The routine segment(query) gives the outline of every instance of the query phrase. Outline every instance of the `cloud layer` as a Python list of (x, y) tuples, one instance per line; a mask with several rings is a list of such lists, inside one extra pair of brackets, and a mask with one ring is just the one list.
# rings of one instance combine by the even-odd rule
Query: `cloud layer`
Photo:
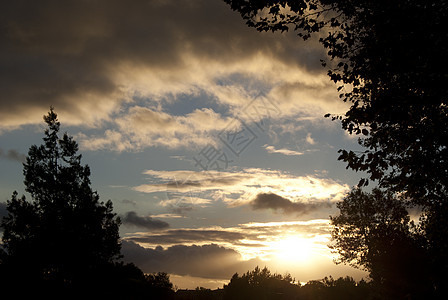
[(17, 150), (11, 149), (7, 151), (4, 150), (0, 148), (0, 159), (5, 159), (24, 163), (26, 159), (26, 155), (23, 154), (18, 152)]
[(277, 149), (273, 146), (268, 145), (264, 145), (264, 147), (267, 151), (269, 153), (276, 153), (285, 155), (290, 156), (299, 156), (304, 154), (304, 152), (295, 151), (293, 150), (287, 149), (281, 148), (283, 149)]
[(271, 209), (275, 211), (279, 210), (286, 214), (290, 214), (303, 215), (315, 211), (324, 207), (331, 207), (331, 202), (312, 203), (294, 202), (290, 200), (280, 196), (273, 193), (260, 193), (249, 203), (250, 207), (255, 210)]
[[(341, 200), (349, 188), (346, 184), (342, 184), (334, 180), (319, 177), (315, 175), (296, 176), (285, 172), (256, 168), (250, 168), (239, 171), (213, 171), (203, 172), (185, 170), (171, 171), (164, 171), (148, 170), (143, 173), (150, 176), (151, 183), (135, 186), (134, 190), (145, 193), (166, 192), (169, 198), (159, 203), (165, 206), (184, 207), (204, 206), (212, 201), (221, 200), (232, 206), (236, 206), (250, 204), (254, 209), (267, 208), (280, 209), (286, 213), (293, 212), (299, 214), (306, 214), (321, 208), (330, 207), (329, 203)], [(269, 198), (265, 195), (274, 195)]]
[(148, 230), (157, 230), (164, 229), (169, 227), (168, 223), (164, 221), (155, 219), (149, 216), (138, 216), (136, 212), (132, 211), (130, 211), (125, 214), (122, 218), (122, 220), (124, 224), (138, 227), (147, 229)]
[(0, 14), (1, 25), (0, 40), (2, 47), (0, 59), (0, 130), (9, 130), (21, 125), (41, 122), (41, 117), (53, 104), (64, 123), (100, 129), (97, 133), (84, 133), (79, 135), (83, 147), (93, 150), (108, 149), (119, 151), (137, 150), (145, 147), (158, 146), (175, 148), (206, 144), (210, 141), (209, 136), (228, 123), (228, 117), (210, 109), (201, 107), (186, 114), (174, 114), (165, 109), (167, 103), (181, 101), (182, 95), (197, 96), (201, 94), (212, 102), (227, 110), (231, 116), (238, 116), (242, 108), (262, 93), (267, 99), (278, 104), (279, 117), (302, 113), (321, 114), (341, 109), (334, 88), (320, 67), (319, 59), (325, 56), (317, 42), (304, 43), (293, 34), (278, 34), (260, 33), (246, 26), (240, 16), (219, 0), (195, 0), (133, 1), (132, 5), (123, 0), (67, 1), (61, 3), (45, 0), (38, 3), (11, 1), (3, 5)]
[(194, 229), (169, 229), (162, 232), (150, 233), (138, 233), (130, 234), (124, 238), (123, 247), (123, 252), (125, 260), (134, 262), (146, 272), (165, 271), (174, 274), (211, 278), (228, 279), (236, 272), (242, 273), (257, 266), (267, 265), (275, 253), (273, 245), (287, 236), (288, 232), (293, 232), (299, 236), (305, 236), (315, 241), (315, 255), (328, 255), (329, 251), (325, 244), (328, 240), (328, 231), (329, 225), (327, 220), (313, 220), (311, 221), (253, 223), (241, 224), (235, 227), (223, 228), (219, 227)]
[[(232, 227), (222, 227), (218, 226), (194, 229), (190, 228), (168, 229), (155, 232), (144, 232), (130, 233), (125, 236), (124, 240), (136, 243), (147, 248), (155, 248), (159, 246), (166, 248), (177, 245), (187, 245), (185, 246), (217, 244), (227, 248), (236, 250), (244, 260), (249, 260), (258, 257), (264, 259), (270, 259), (272, 252), (271, 246), (288, 234), (292, 233), (296, 235), (311, 238), (325, 237), (326, 240), (329, 235), (329, 221), (320, 219), (305, 221), (274, 222), (258, 223), (248, 223), (242, 224)], [(326, 245), (319, 242), (327, 250)]]
[(166, 248), (158, 247), (154, 249), (144, 248), (135, 243), (126, 241), (122, 243), (124, 258), (127, 261), (133, 262), (137, 265), (146, 273), (162, 271), (178, 275), (187, 275), (205, 278), (213, 278), (217, 279), (230, 278), (236, 272), (244, 272), (257, 266), (262, 264), (263, 262), (257, 259), (246, 261), (241, 261), (241, 256), (237, 251), (214, 244), (204, 245), (199, 246), (195, 245), (188, 246), (182, 245), (177, 245)]

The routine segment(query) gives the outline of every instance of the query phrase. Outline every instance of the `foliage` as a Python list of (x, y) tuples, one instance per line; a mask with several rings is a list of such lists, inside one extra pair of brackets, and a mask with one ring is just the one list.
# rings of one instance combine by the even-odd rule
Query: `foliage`
[(283, 276), (278, 274), (272, 274), (266, 267), (262, 269), (256, 267), (253, 271), (249, 271), (241, 276), (234, 274), (227, 286), (224, 286), (224, 299), (288, 299), (311, 300), (328, 300), (357, 299), (361, 300), (372, 299), (374, 294), (370, 284), (364, 281), (356, 282), (353, 278), (349, 277), (335, 279), (332, 277), (326, 277), (321, 280), (311, 280), (303, 286), (296, 284), (289, 274)]
[[(379, 180), (380, 186), (404, 193), (416, 203), (430, 206), (435, 202), (444, 202), (447, 197), (448, 165), (447, 157), (448, 115), (447, 56), (448, 45), (446, 31), (448, 19), (448, 3), (444, 1), (429, 1), (411, 0), (399, 1), (377, 0), (346, 0), (342, 1), (328, 0), (267, 0), (261, 1), (225, 0), (233, 9), (238, 11), (249, 25), (261, 31), (294, 30), (305, 40), (316, 34), (332, 60), (328, 65), (330, 79), (339, 84), (340, 98), (352, 105), (345, 115), (331, 117), (342, 121), (342, 127), (349, 132), (360, 136), (359, 143), (365, 147), (365, 151), (357, 152), (342, 150), (339, 159), (346, 161), (349, 168), (368, 172), (370, 180)], [(361, 180), (360, 186), (368, 184), (368, 180)]]
[(99, 272), (115, 261), (120, 257), (119, 227), (120, 221), (113, 212), (112, 201), (100, 202), (98, 194), (90, 188), (90, 168), (81, 164), (81, 155), (77, 154), (78, 144), (66, 134), (59, 136), (60, 124), (52, 108), (44, 119), (48, 127), (45, 131), (44, 142), (41, 146), (32, 145), (24, 164), (24, 172), (26, 191), (31, 195), (32, 201), (27, 201), (26, 196), (19, 197), (15, 191), (7, 204), (8, 215), (2, 219), (4, 256), (2, 264), (21, 279), (26, 274), (32, 280), (40, 280), (57, 283), (61, 285), (81, 284), (86, 274)]
[(402, 201), (389, 191), (385, 192), (375, 188), (371, 193), (364, 193), (359, 187), (351, 191), (337, 206), (340, 211), (340, 215), (330, 217), (333, 227), (332, 232), (333, 248), (339, 255), (338, 263), (347, 263), (355, 267), (360, 267), (368, 271), (375, 284), (379, 285), (384, 292), (383, 298), (395, 299), (409, 293), (415, 296), (430, 295), (432, 291), (432, 285), (430, 281), (430, 271), (426, 253), (415, 226), (410, 221), (408, 213)]
[(356, 188), (347, 195), (342, 202), (336, 203), (341, 213), (337, 216), (330, 216), (332, 227), (332, 237), (334, 242), (333, 249), (337, 250), (340, 255), (339, 262), (344, 262), (356, 267), (361, 267), (370, 271), (373, 267), (372, 262), (375, 256), (381, 255), (389, 247), (398, 240), (407, 237), (410, 233), (410, 221), (407, 211), (402, 202), (397, 199), (389, 192), (384, 193), (378, 189), (374, 189), (371, 194), (365, 193), (360, 189)]
[[(315, 36), (327, 51), (329, 60), (321, 62), (328, 70), (329, 78), (339, 85), (340, 98), (351, 105), (344, 115), (325, 115), (335, 120), (341, 120), (342, 128), (358, 137), (359, 144), (365, 147), (363, 151), (340, 150), (339, 159), (347, 163), (347, 168), (367, 172), (367, 177), (360, 180), (358, 187), (368, 186), (369, 181), (377, 181), (379, 187), (400, 195), (400, 200), (422, 208), (419, 236), (420, 249), (424, 248), (432, 270), (431, 277), (436, 290), (441, 294), (448, 294), (445, 282), (448, 278), (448, 202), (448, 96), (447, 73), (448, 65), (447, 48), (448, 2), (412, 0), (395, 1), (381, 0), (297, 0), (224, 0), (246, 20), (248, 25), (262, 31), (282, 31), (293, 30), (305, 40)], [(398, 266), (390, 257), (398, 257), (408, 247), (415, 249), (415, 235), (411, 238), (404, 228), (384, 226), (369, 240), (361, 240), (364, 220), (347, 218), (352, 213), (360, 213), (364, 207), (369, 210), (368, 202), (360, 201), (358, 210), (343, 206), (345, 216), (332, 220), (345, 226), (340, 233), (338, 249), (343, 261), (364, 267), (375, 273), (374, 269), (380, 270), (388, 264)], [(421, 256), (412, 251), (408, 259), (420, 259), (418, 264), (423, 264)], [(389, 239), (392, 233), (393, 237), (389, 243), (379, 243)], [(390, 251), (396, 251), (391, 255), (379, 255)], [(355, 240), (365, 243), (355, 247)], [(352, 202), (354, 193), (345, 202)], [(365, 215), (367, 222), (375, 221)], [(408, 277), (410, 286), (415, 281)], [(388, 200), (393, 194), (384, 195)], [(391, 262), (381, 261), (389, 257)], [(366, 197), (374, 202), (373, 196)], [(390, 270), (377, 273), (387, 274)]]
[(289, 299), (288, 295), (296, 293), (298, 286), (292, 283), (295, 282), (289, 274), (284, 275), (276, 274), (272, 274), (265, 266), (262, 270), (257, 266), (253, 271), (249, 271), (240, 277), (237, 273), (234, 274), (229, 283), (224, 289), (224, 299), (275, 299), (279, 298), (279, 295), (285, 295), (285, 298)]
[(162, 292), (167, 291), (172, 291), (173, 289), (173, 285), (171, 282), (168, 274), (164, 272), (157, 272), (159, 273), (150, 274), (146, 274), (145, 276), (145, 280), (149, 285), (152, 289)]
[(318, 299), (327, 300), (332, 299), (336, 300), (351, 299), (369, 299), (373, 297), (373, 292), (369, 284), (363, 280), (356, 282), (353, 278), (348, 276), (335, 279), (331, 276), (323, 278), (322, 280), (312, 280), (305, 284), (301, 289), (301, 295), (300, 299), (320, 300)]

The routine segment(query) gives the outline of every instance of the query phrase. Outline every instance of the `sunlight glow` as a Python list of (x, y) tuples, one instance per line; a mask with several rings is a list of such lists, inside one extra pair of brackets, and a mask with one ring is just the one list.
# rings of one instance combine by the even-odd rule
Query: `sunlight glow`
[(298, 236), (288, 236), (276, 242), (273, 246), (277, 260), (288, 263), (301, 263), (308, 262), (313, 257), (314, 251), (314, 244), (312, 240), (303, 238)]

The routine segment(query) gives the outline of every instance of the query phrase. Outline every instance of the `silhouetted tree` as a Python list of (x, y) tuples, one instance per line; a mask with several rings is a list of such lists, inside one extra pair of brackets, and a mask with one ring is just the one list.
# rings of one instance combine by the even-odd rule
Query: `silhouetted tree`
[(156, 299), (168, 299), (173, 297), (174, 293), (173, 289), (173, 285), (171, 282), (168, 274), (163, 272), (160, 272), (152, 274), (146, 274), (145, 279), (151, 291), (151, 295)]
[[(448, 37), (444, 28), (448, 27), (448, 5), (446, 1), (432, 1), (410, 0), (400, 1), (378, 0), (264, 0), (224, 0), (246, 20), (248, 25), (262, 31), (280, 31), (295, 30), (303, 39), (307, 39), (314, 33), (318, 33), (319, 41), (327, 50), (332, 61), (328, 64), (328, 74), (333, 81), (339, 84), (340, 98), (352, 104), (346, 115), (333, 117), (342, 120), (343, 129), (361, 136), (360, 142), (367, 150), (360, 152), (342, 151), (340, 159), (346, 161), (351, 169), (367, 171), (371, 179), (380, 181), (381, 186), (404, 192), (415, 201), (425, 205), (437, 201), (445, 201), (447, 194), (448, 166), (447, 158), (448, 124), (448, 89), (446, 73), (448, 66)], [(361, 185), (368, 183), (364, 180)]]
[(359, 136), (359, 143), (364, 147), (363, 151), (340, 150), (340, 159), (347, 163), (347, 167), (357, 171), (365, 171), (369, 176), (360, 180), (359, 187), (368, 185), (370, 180), (378, 181), (380, 187), (403, 195), (403, 199), (423, 208), (421, 232), (434, 270), (436, 288), (439, 292), (445, 289), (448, 277), (448, 89), (446, 71), (448, 67), (448, 36), (445, 29), (448, 24), (448, 1), (432, 1), (410, 0), (399, 1), (379, 0), (264, 0), (224, 0), (246, 20), (248, 25), (262, 31), (277, 31), (294, 30), (305, 40), (315, 34), (327, 51), (330, 61), (323, 61), (323, 65), (328, 68), (329, 78), (339, 85), (340, 99), (352, 105), (344, 115), (326, 115), (341, 121), (343, 129)]
[(354, 188), (337, 206), (340, 211), (339, 215), (330, 217), (332, 226), (332, 238), (333, 242), (331, 246), (339, 255), (338, 263), (347, 263), (355, 267), (369, 271), (371, 279), (384, 291), (383, 298), (396, 299), (408, 294), (417, 297), (432, 295), (432, 287), (429, 277), (429, 272), (426, 252), (414, 225), (410, 221), (408, 213), (403, 202), (390, 192), (385, 192), (375, 188), (371, 193), (365, 193), (359, 188)]
[(249, 271), (240, 277), (237, 273), (234, 274), (228, 285), (224, 287), (224, 299), (294, 299), (300, 286), (293, 284), (294, 281), (289, 273), (285, 275), (273, 274), (266, 268), (261, 269), (257, 266), (253, 271)]
[(60, 124), (52, 107), (44, 119), (48, 127), (45, 131), (44, 142), (41, 146), (32, 145), (24, 164), (24, 172), (26, 191), (31, 195), (32, 201), (28, 201), (25, 196), (19, 197), (15, 191), (7, 204), (8, 215), (2, 219), (4, 256), (2, 265), (11, 272), (8, 279), (29, 282), (50, 282), (63, 286), (72, 286), (94, 278), (90, 274), (98, 275), (99, 271), (117, 260), (120, 256), (119, 226), (120, 220), (113, 211), (112, 201), (100, 202), (98, 194), (90, 187), (90, 168), (81, 164), (81, 155), (77, 155), (78, 145), (68, 134), (59, 135)]
[(372, 299), (373, 291), (369, 283), (362, 280), (360, 282), (356, 282), (353, 278), (348, 276), (335, 279), (331, 276), (323, 278), (322, 280), (312, 280), (306, 283), (300, 290), (300, 297), (297, 299), (304, 300), (343, 300), (347, 299), (356, 300), (363, 300)]

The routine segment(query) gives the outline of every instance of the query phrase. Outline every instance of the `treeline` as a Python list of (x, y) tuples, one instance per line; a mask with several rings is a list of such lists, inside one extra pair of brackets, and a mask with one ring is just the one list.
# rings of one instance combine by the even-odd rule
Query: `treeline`
[(235, 273), (227, 285), (214, 290), (198, 287), (194, 290), (178, 289), (171, 282), (168, 274), (162, 272), (151, 274), (145, 274), (134, 264), (115, 263), (89, 270), (77, 277), (76, 281), (67, 282), (60, 278), (36, 278), (15, 270), (7, 269), (5, 265), (0, 263), (0, 281), (4, 291), (18, 299), (30, 299), (36, 297), (46, 297), (46, 299), (153, 299), (180, 300), (200, 300), (204, 299), (217, 300), (236, 300), (240, 299), (275, 300), (285, 299), (292, 300), (338, 300), (342, 299), (365, 300), (386, 299), (378, 286), (363, 280), (357, 282), (349, 276), (335, 279), (330, 276), (320, 280), (314, 280), (302, 285), (294, 280), (289, 274), (283, 275), (270, 272), (266, 267), (262, 269), (257, 267), (253, 270), (241, 275)]
[(270, 272), (266, 267), (262, 269), (256, 267), (253, 271), (249, 271), (242, 275), (234, 274), (229, 283), (221, 289), (212, 290), (198, 287), (194, 290), (178, 290), (175, 294), (175, 299), (182, 300), (210, 299), (223, 300), (253, 299), (268, 300), (295, 300), (325, 300), (360, 299), (365, 300), (372, 299), (385, 299), (380, 290), (372, 283), (362, 280), (358, 282), (349, 276), (336, 279), (332, 277), (326, 277), (321, 280), (312, 280), (303, 285), (295, 281), (289, 274), (283, 275)]
[(167, 274), (162, 272), (151, 274), (144, 274), (138, 267), (131, 263), (125, 264), (119, 262), (95, 266), (76, 274), (71, 274), (70, 280), (60, 274), (56, 276), (49, 271), (45, 276), (36, 276), (33, 272), (33, 268), (25, 269), (17, 269), (13, 266), (3, 263), (0, 258), (0, 284), (1, 290), (0, 295), (8, 295), (15, 299), (32, 299), (36, 298), (55, 299), (168, 299), (174, 299), (175, 292)]

